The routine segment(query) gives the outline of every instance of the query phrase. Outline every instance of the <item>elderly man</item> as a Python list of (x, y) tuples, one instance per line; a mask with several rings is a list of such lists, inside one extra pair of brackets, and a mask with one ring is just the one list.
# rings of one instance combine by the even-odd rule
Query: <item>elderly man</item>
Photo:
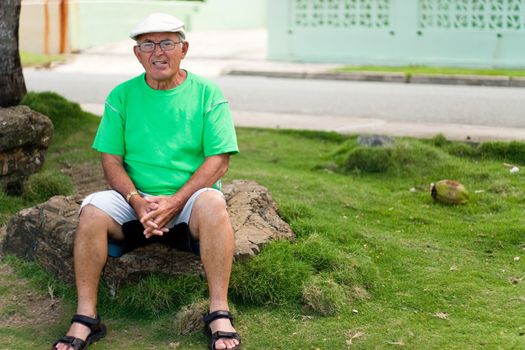
[[(227, 172), (230, 154), (238, 153), (236, 137), (228, 105), (219, 88), (209, 81), (180, 68), (189, 48), (182, 22), (173, 16), (156, 13), (144, 18), (129, 35), (136, 41), (134, 53), (146, 72), (119, 85), (108, 95), (103, 116), (93, 144), (94, 148), (100, 152), (105, 176), (112, 190), (91, 194), (82, 203), (79, 223), (75, 239), (74, 252), (75, 278), (78, 296), (77, 314), (73, 318), (67, 335), (56, 342), (52, 348), (60, 350), (83, 349), (106, 335), (106, 329), (96, 311), (98, 283), (108, 255), (120, 255), (115, 249), (131, 249), (151, 241), (161, 241), (200, 254), (208, 283), (209, 295), (209, 313), (204, 318), (207, 328), (210, 349), (239, 349), (240, 339), (231, 322), (227, 297), (234, 250), (234, 237), (224, 198), (219, 190), (221, 177)], [(124, 228), (134, 222), (140, 226), (139, 237)]]

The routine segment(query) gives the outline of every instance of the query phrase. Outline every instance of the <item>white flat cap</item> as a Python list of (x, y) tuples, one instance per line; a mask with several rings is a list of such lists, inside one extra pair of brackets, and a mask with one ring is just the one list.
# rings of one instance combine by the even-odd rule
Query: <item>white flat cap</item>
[(152, 13), (140, 21), (130, 33), (130, 37), (134, 40), (141, 34), (162, 32), (169, 32), (180, 33), (183, 39), (185, 39), (186, 33), (185, 34), (184, 23), (176, 17), (163, 13)]

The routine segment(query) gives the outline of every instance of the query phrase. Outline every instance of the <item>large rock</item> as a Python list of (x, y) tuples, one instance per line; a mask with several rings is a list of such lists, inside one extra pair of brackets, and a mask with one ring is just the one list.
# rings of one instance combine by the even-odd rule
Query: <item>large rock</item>
[[(4, 251), (25, 259), (37, 262), (50, 272), (68, 283), (73, 283), (73, 258), (72, 253), (74, 236), (78, 220), (78, 213), (81, 197), (72, 197), (56, 196), (44, 203), (21, 211), (13, 217), (8, 225), (6, 238), (4, 242)], [(236, 248), (235, 255), (236, 259), (252, 256), (258, 253), (263, 245), (271, 240), (284, 238), (295, 239), (292, 229), (277, 214), (275, 205), (267, 189), (252, 181), (235, 181), (223, 188), (235, 233)], [(194, 273), (202, 273), (202, 266), (198, 257), (190, 253), (182, 252), (160, 244), (151, 244), (128, 253), (119, 258), (109, 258), (103, 277), (114, 294), (124, 282), (134, 280), (152, 272), (161, 272), (171, 275)]]
[(45, 152), (51, 141), (53, 130), (53, 126), (51, 120), (47, 117), (39, 113), (32, 110), (26, 106), (17, 106), (8, 108), (0, 108), (0, 184), (5, 191), (12, 194), (19, 194), (23, 183), (28, 176), (36, 172), (42, 167), (44, 160)]

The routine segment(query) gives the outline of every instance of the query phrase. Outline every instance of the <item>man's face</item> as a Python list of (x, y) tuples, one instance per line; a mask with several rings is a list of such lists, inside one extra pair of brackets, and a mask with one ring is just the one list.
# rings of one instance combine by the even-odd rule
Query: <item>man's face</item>
[(164, 51), (160, 48), (160, 45), (155, 45), (153, 52), (144, 52), (140, 50), (138, 46), (134, 46), (134, 52), (139, 61), (145, 69), (147, 80), (156, 83), (175, 81), (174, 80), (179, 70), (181, 60), (185, 57), (188, 49), (188, 42), (179, 43), (181, 41), (178, 35), (179, 34), (167, 32), (165, 33), (149, 33), (139, 36), (137, 40), (138, 45), (145, 42), (159, 43), (164, 40), (171, 40), (176, 43), (174, 50)]

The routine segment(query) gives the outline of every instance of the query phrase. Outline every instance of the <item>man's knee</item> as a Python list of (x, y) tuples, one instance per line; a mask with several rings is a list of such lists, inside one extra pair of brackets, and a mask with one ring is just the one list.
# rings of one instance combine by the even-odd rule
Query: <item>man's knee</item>
[(98, 222), (104, 222), (108, 220), (109, 217), (110, 216), (100, 209), (90, 204), (87, 204), (82, 208), (80, 212), (79, 221), (83, 223), (85, 222), (89, 222), (93, 223)]
[(117, 235), (121, 232), (120, 226), (106, 213), (102, 210), (90, 204), (87, 204), (82, 208), (80, 213), (77, 234), (89, 233), (94, 234), (111, 234), (112, 236)]
[(189, 226), (193, 236), (200, 237), (199, 231), (203, 225), (207, 226), (211, 225), (215, 226), (223, 223), (229, 225), (229, 219), (226, 207), (226, 202), (222, 193), (214, 190), (210, 190), (202, 193), (197, 197), (192, 207), (192, 212)]
[(196, 199), (192, 209), (192, 213), (198, 212), (213, 213), (216, 215), (226, 213), (226, 202), (223, 195), (219, 192), (214, 190), (210, 190), (202, 193)]

